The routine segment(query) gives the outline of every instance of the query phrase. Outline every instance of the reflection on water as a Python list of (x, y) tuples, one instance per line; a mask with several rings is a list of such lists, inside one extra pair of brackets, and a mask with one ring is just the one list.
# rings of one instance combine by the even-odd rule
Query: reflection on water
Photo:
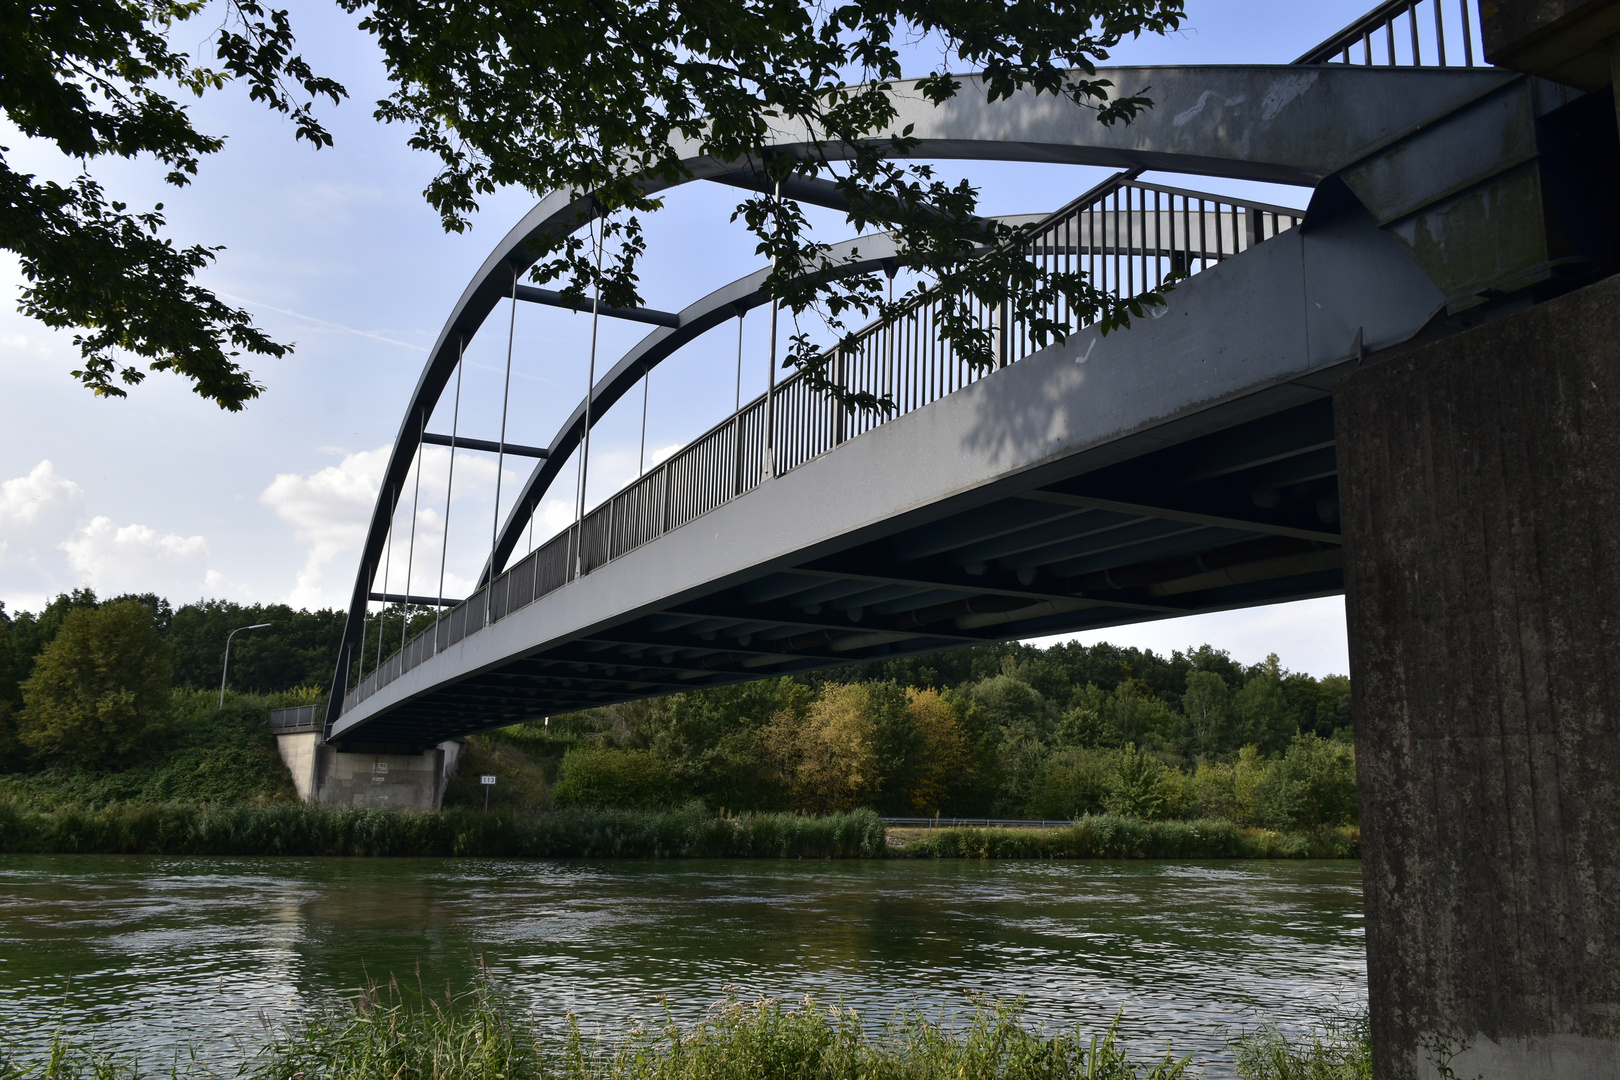
[(905, 1006), (961, 1011), (971, 993), (1025, 998), (1033, 1019), (1100, 1030), (1123, 1008), (1129, 1042), (1139, 1047), (1219, 1055), (1225, 1031), (1264, 1016), (1293, 1027), (1330, 1008), (1358, 1008), (1365, 995), (1359, 863), (1070, 863), (685, 861), (555, 862), (325, 859), (199, 859), (51, 856), (0, 858), (0, 1020), (11, 1039), (38, 1045), (56, 1025), (94, 1033), (104, 1048), (138, 1049), (153, 1067), (188, 1045), (223, 1063), (258, 1041), (262, 1025), (372, 978), (464, 987), (480, 957), (499, 982), (548, 1026), (576, 1011), (589, 1028), (612, 1032), (625, 1017), (656, 1018), (665, 1006), (687, 1023), (724, 994), (842, 1001), (878, 1020)]

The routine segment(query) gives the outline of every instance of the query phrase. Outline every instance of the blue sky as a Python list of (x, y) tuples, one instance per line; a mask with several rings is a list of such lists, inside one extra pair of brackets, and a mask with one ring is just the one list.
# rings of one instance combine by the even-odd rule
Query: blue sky
[[(301, 49), (319, 71), (347, 84), (350, 101), (322, 111), (337, 145), (317, 152), (293, 141), (291, 127), (232, 88), (190, 106), (201, 129), (230, 137), (184, 192), (166, 188), (152, 163), (103, 163), (95, 168), (111, 194), (139, 208), (163, 200), (175, 240), (226, 246), (206, 284), (251, 311), (271, 334), (298, 345), (292, 357), (250, 365), (270, 391), (241, 414), (227, 414), (193, 396), (178, 378), (154, 374), (125, 400), (94, 399), (68, 375), (77, 355), (70, 341), (0, 304), (0, 596), (9, 610), (36, 608), (56, 592), (87, 583), (102, 593), (154, 590), (179, 603), (205, 596), (323, 607), (345, 599), (379, 474), (427, 350), (473, 271), (534, 200), (516, 189), (487, 198), (469, 233), (446, 235), (421, 196), (434, 162), (405, 148), (405, 131), (375, 124), (370, 105), (389, 90), (375, 47), (348, 17), (327, 3), (292, 4)], [(1117, 63), (1285, 63), (1365, 11), (1370, 0), (1189, 0), (1187, 27), (1172, 37), (1126, 43), (1113, 56)], [(1163, 651), (1207, 641), (1248, 662), (1276, 650), (1286, 666), (1320, 674), (1347, 670), (1342, 602), (1335, 598), (1086, 634)], [(709, 185), (688, 185), (651, 224), (643, 291), (650, 306), (673, 309), (758, 266), (751, 240), (727, 219), (737, 194)], [(517, 315), (509, 441), (544, 444), (584, 391), (589, 317), (524, 305)], [(683, 443), (731, 410), (736, 328), (727, 326), (654, 372), (648, 410), (649, 458)], [(458, 596), (486, 553), (493, 511), (494, 461), (458, 454), (445, 592)], [(983, 186), (987, 213), (1053, 210), (1101, 177), (1101, 171), (1073, 167), (951, 165)], [(498, 431), (505, 335), (486, 331), (468, 352), (461, 420), (462, 432), (494, 439)], [(604, 417), (593, 438), (591, 503), (635, 475), (640, 445), (640, 397)], [(443, 513), (443, 456), (432, 455), (424, 466), (412, 587), (435, 591)], [(0, 126), (14, 165), (47, 176), (70, 177), (72, 165)], [(744, 398), (765, 381), (763, 318), (746, 324)], [(1198, 180), (1189, 185), (1303, 206), (1307, 192)], [(615, 356), (645, 329), (606, 322), (600, 356)], [(207, 15), (176, 31), (176, 46), (206, 58)], [(569, 516), (567, 493), (542, 508), (534, 539), (543, 540)], [(22, 280), (13, 259), (0, 259), (0, 290), (12, 296)], [(510, 467), (502, 486), (509, 496), (521, 479)], [(828, 239), (845, 236), (829, 215)]]

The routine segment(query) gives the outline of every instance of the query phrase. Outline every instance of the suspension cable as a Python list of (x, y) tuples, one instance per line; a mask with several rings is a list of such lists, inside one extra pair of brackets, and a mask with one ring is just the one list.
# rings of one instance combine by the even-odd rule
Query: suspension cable
[(650, 391), (650, 366), (643, 364), (643, 383), (644, 391), (640, 453), (638, 460), (638, 478), (645, 473), (645, 455), (648, 408), (648, 399)]
[(382, 663), (383, 637), (386, 625), (387, 598), (390, 580), (392, 537), (392, 530), (397, 513), (396, 488), (389, 488), (390, 504), (394, 511), (391, 515), (385, 539), (385, 570), (383, 588), (382, 610), (379, 617), (379, 641), (377, 653), (377, 668), (380, 669)]
[(604, 224), (598, 219), (593, 220), (592, 234), (595, 245), (595, 275), (592, 306), (591, 338), (580, 463), (578, 471), (578, 484), (576, 518), (577, 531), (575, 573), (576, 578), (583, 573), (583, 520), (585, 509), (592, 414), (592, 400), (594, 388), (594, 375), (598, 336), (602, 250), (605, 245)]
[[(776, 474), (776, 464), (774, 447), (775, 419), (774, 397), (776, 385), (776, 356), (779, 302), (773, 294), (770, 305), (768, 378), (766, 401), (765, 454), (764, 470), (767, 476), (774, 478)], [(774, 190), (775, 230), (779, 241), (781, 229), (781, 209), (780, 180), (777, 179)], [(778, 263), (778, 255), (772, 254), (772, 273), (774, 278)]]
[(439, 578), (435, 624), (435, 655), (437, 650), (438, 638), (437, 628), (444, 609), (444, 584), (448, 546), (448, 534), (453, 486), (453, 478), (459, 419), (459, 408), (464, 360), (465, 336), (458, 336), (458, 356), (451, 439), (446, 494), (446, 505), (441, 552), (441, 570)]
[(491, 545), (485, 594), (486, 603), (485, 624), (489, 625), (492, 606), (493, 587), (497, 572), (495, 560), (498, 541), (499, 511), (504, 465), (504, 450), (507, 425), (514, 336), (515, 330), (516, 295), (519, 272), (514, 265), (512, 272), (511, 314), (509, 320), (509, 330), (504, 389), (497, 462), (497, 480), (492, 518)]
[(356, 686), (364, 677), (364, 656), (368, 632), (369, 608), (371, 602), (369, 594), (371, 586), (374, 582), (374, 568), (369, 566), (363, 566), (362, 571), (367, 583), (367, 594), (363, 611), (362, 624), (362, 632), (360, 636), (360, 651), (358, 661), (358, 674), (356, 678)]
[(410, 600), (414, 559), (414, 538), (419, 500), (421, 474), (424, 461), (424, 447), (420, 437), (425, 434), (426, 410), (424, 409), (420, 419), (419, 438), (416, 459), (416, 473), (413, 496), (410, 538), (408, 547), (407, 576), (403, 592), (407, 598), (405, 602), (406, 615), (402, 623), (401, 650), (405, 647), (409, 620)]

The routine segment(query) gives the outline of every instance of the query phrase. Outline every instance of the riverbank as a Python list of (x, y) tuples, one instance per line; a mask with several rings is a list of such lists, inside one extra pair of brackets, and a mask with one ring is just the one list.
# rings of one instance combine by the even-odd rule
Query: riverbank
[(785, 813), (715, 816), (699, 805), (659, 811), (564, 809), (529, 814), (485, 813), (457, 808), (423, 814), (378, 808), (319, 807), (290, 802), (202, 804), (120, 802), (101, 805), (60, 804), (43, 807), (17, 800), (0, 803), (0, 854), (90, 854), (536, 858), (768, 858), (861, 859), (883, 858), (1058, 859), (1359, 858), (1359, 832), (1349, 828), (1305, 834), (1245, 829), (1224, 821), (1154, 822), (1115, 816), (1086, 817), (1065, 828), (1020, 830), (963, 828), (889, 831), (870, 810), (813, 817)]
[(97, 807), (69, 805), (43, 811), (14, 803), (0, 805), (0, 854), (148, 854), (152, 855), (597, 858), (875, 858), (885, 854), (883, 822), (870, 810), (812, 818), (783, 813), (718, 817), (697, 806), (661, 811), (565, 809), (527, 815), (481, 813), (460, 808), (433, 812), (409, 812), (378, 808), (325, 807), (281, 802), (202, 805), (119, 803)]
[(1352, 859), (1360, 858), (1360, 833), (1357, 827), (1339, 827), (1299, 833), (1242, 827), (1224, 820), (1154, 821), (1111, 815), (1086, 816), (1067, 826), (1055, 828), (889, 828), (887, 838), (891, 854), (919, 858), (1033, 859)]
[[(1020, 1004), (979, 1000), (967, 1016), (935, 1016), (911, 1009), (875, 1027), (850, 1007), (825, 1008), (810, 999), (795, 1009), (772, 999), (721, 1002), (695, 1025), (683, 1026), (667, 1017), (658, 1025), (635, 1024), (617, 1035), (586, 1035), (575, 1017), (560, 1035), (541, 1031), (523, 1011), (507, 1006), (483, 980), (458, 998), (447, 992), (435, 1000), (392, 979), (341, 1006), (313, 1009), (246, 1054), (236, 1073), (243, 1080), (315, 1076), (362, 1080), (432, 1077), (454, 1080), (718, 1080), (764, 1077), (812, 1077), (829, 1080), (903, 1076), (911, 1080), (958, 1080), (963, 1076), (1032, 1080), (1103, 1077), (1113, 1080), (1185, 1080), (1202, 1074), (1207, 1063), (1167, 1048), (1158, 1055), (1130, 1052), (1120, 1045), (1120, 1016), (1103, 1031), (1054, 1030), (1026, 1023)], [(1357, 1019), (1291, 1038), (1272, 1025), (1235, 1037), (1229, 1044), (1239, 1080), (1290, 1080), (1301, 1077), (1365, 1080), (1371, 1075), (1365, 1020)], [(60, 1037), (52, 1043), (46, 1076), (138, 1080), (145, 1075), (140, 1059), (111, 1059)], [(27, 1077), (39, 1067), (0, 1045), (0, 1076)], [(191, 1069), (179, 1068), (171, 1076), (190, 1076)]]

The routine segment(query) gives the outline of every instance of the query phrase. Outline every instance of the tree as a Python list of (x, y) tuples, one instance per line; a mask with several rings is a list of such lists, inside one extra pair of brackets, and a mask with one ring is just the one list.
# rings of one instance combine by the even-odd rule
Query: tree
[(904, 794), (911, 811), (924, 814), (937, 812), (953, 791), (971, 782), (972, 770), (967, 733), (951, 701), (938, 690), (907, 687), (906, 692), (906, 712), (918, 736), (918, 759), (911, 768)]
[(1190, 749), (1206, 755), (1223, 748), (1228, 733), (1229, 689), (1224, 679), (1214, 671), (1201, 670), (1192, 672), (1187, 676), (1187, 689), (1182, 700), (1184, 714), (1188, 722)]
[[(1049, 4), (964, 4), (943, 0), (851, 0), (832, 6), (789, 0), (612, 0), (586, 5), (545, 0), (515, 8), (482, 0), (338, 0), (380, 44), (394, 89), (375, 115), (411, 127), (410, 145), (438, 156), (441, 168), (424, 193), (448, 230), (464, 230), (479, 198), (503, 186), (590, 193), (603, 218), (590, 243), (561, 233), (544, 241), (536, 281), (566, 280), (565, 293), (580, 299), (597, 287), (608, 306), (636, 304), (636, 266), (644, 245), (640, 216), (660, 207), (654, 187), (688, 178), (692, 155), (738, 163), (762, 191), (735, 209), (775, 268), (766, 286), (797, 318), (813, 308), (841, 335), (848, 315), (893, 314), (874, 274), (837, 280), (830, 246), (811, 240), (808, 220), (779, 186), (806, 178), (833, 182), (852, 226), (892, 229), (901, 263), (924, 278), (897, 306), (928, 289), (941, 302), (939, 332), (970, 364), (992, 363), (992, 334), (975, 319), (973, 303), (1009, 304), (1037, 341), (1061, 340), (1067, 328), (1042, 314), (1055, 297), (1108, 328), (1127, 324), (1158, 297), (1115, 299), (1075, 271), (1046, 271), (1018, 253), (1022, 231), (977, 218), (977, 192), (906, 159), (917, 146), (909, 128), (895, 132), (894, 84), (902, 72), (897, 40), (931, 41), (941, 61), (914, 89), (937, 106), (971, 86), (994, 100), (1025, 90), (1064, 97), (1107, 124), (1128, 122), (1152, 102), (1135, 86), (1120, 94), (1095, 68), (1124, 37), (1179, 27), (1184, 0), (1062, 0)], [(250, 0), (227, 0), (228, 21), (214, 38), (219, 69), (201, 67), (168, 46), (168, 33), (204, 9), (203, 0), (90, 0), (69, 8), (19, 3), (0, 15), (0, 106), (23, 133), (52, 141), (71, 159), (149, 155), (169, 166), (168, 182), (182, 187), (223, 140), (194, 130), (184, 108), (157, 88), (171, 84), (196, 95), (244, 79), (253, 98), (295, 118), (297, 136), (318, 147), (332, 141), (309, 107), (317, 96), (339, 103), (346, 91), (297, 57), (288, 15)], [(235, 359), (243, 352), (276, 358), (288, 351), (194, 280), (219, 249), (175, 246), (163, 237), (162, 207), (133, 214), (85, 172), (66, 187), (12, 171), (0, 164), (0, 245), (19, 254), (29, 281), (21, 308), (50, 325), (81, 328), (79, 378), (98, 394), (119, 396), (145, 376), (128, 355), (191, 379), (198, 394), (237, 410), (264, 389)], [(793, 333), (787, 362), (805, 369), (813, 388), (833, 391), (807, 333)], [(808, 132), (805, 152), (774, 153), (772, 131)], [(887, 399), (848, 395), (850, 407), (883, 407)], [(951, 67), (981, 70), (972, 84), (949, 73)]]
[(1148, 819), (1160, 817), (1165, 806), (1166, 794), (1163, 784), (1165, 769), (1163, 765), (1148, 755), (1138, 751), (1134, 744), (1128, 744), (1115, 757), (1115, 773), (1112, 788), (1103, 800), (1104, 807), (1111, 813)]
[(1355, 781), (1354, 749), (1341, 743), (1321, 739), (1313, 734), (1303, 734), (1294, 739), (1282, 760), (1275, 763), (1254, 791), (1255, 813), (1259, 820), (1274, 827), (1299, 829), (1352, 824), (1358, 820), (1358, 805)]
[(68, 613), (54, 639), (37, 658), (32, 674), (23, 685), (24, 706), (19, 723), (19, 737), (26, 746), (45, 759), (87, 767), (116, 765), (161, 734), (170, 697), (171, 664), (169, 650), (153, 624), (150, 610), (137, 600), (130, 599)]
[(203, 68), (169, 46), (169, 32), (206, 9), (202, 0), (91, 0), (63, 5), (30, 0), (0, 7), (0, 108), (22, 134), (54, 143), (65, 157), (79, 161), (81, 174), (67, 186), (16, 171), (0, 156), (0, 246), (18, 255), (26, 279), (19, 310), (53, 327), (76, 328), (82, 366), (72, 374), (99, 396), (122, 396), (146, 374), (131, 358), (154, 371), (173, 371), (191, 380), (196, 393), (234, 411), (264, 389), (235, 359), (243, 352), (278, 358), (288, 351), (252, 325), (251, 317), (194, 282), (220, 249), (196, 245), (180, 249), (163, 236), (163, 204), (139, 213), (110, 197), (86, 169), (96, 158), (150, 156), (168, 167), (167, 183), (183, 188), (197, 172), (201, 158), (222, 148), (223, 139), (196, 131), (183, 107), (160, 89), (172, 86), (199, 96), (236, 78), (248, 81), (250, 97), (294, 118), (297, 136), (318, 147), (332, 141), (300, 95), (341, 99), (344, 88), (313, 73), (301, 57), (289, 54), (294, 41), (286, 11), (264, 9), (256, 0), (226, 0), (227, 19), (214, 37), (220, 69)]
[(875, 704), (870, 684), (829, 684), (803, 715), (785, 712), (772, 720), (760, 737), (767, 753), (776, 763), (785, 784), (801, 808), (819, 813), (851, 810), (865, 805), (877, 794), (882, 782), (876, 746)]
[(1277, 654), (1272, 653), (1232, 697), (1232, 709), (1241, 724), (1243, 742), (1256, 744), (1266, 753), (1281, 754), (1298, 731), (1298, 724), (1283, 693), (1283, 674)]

